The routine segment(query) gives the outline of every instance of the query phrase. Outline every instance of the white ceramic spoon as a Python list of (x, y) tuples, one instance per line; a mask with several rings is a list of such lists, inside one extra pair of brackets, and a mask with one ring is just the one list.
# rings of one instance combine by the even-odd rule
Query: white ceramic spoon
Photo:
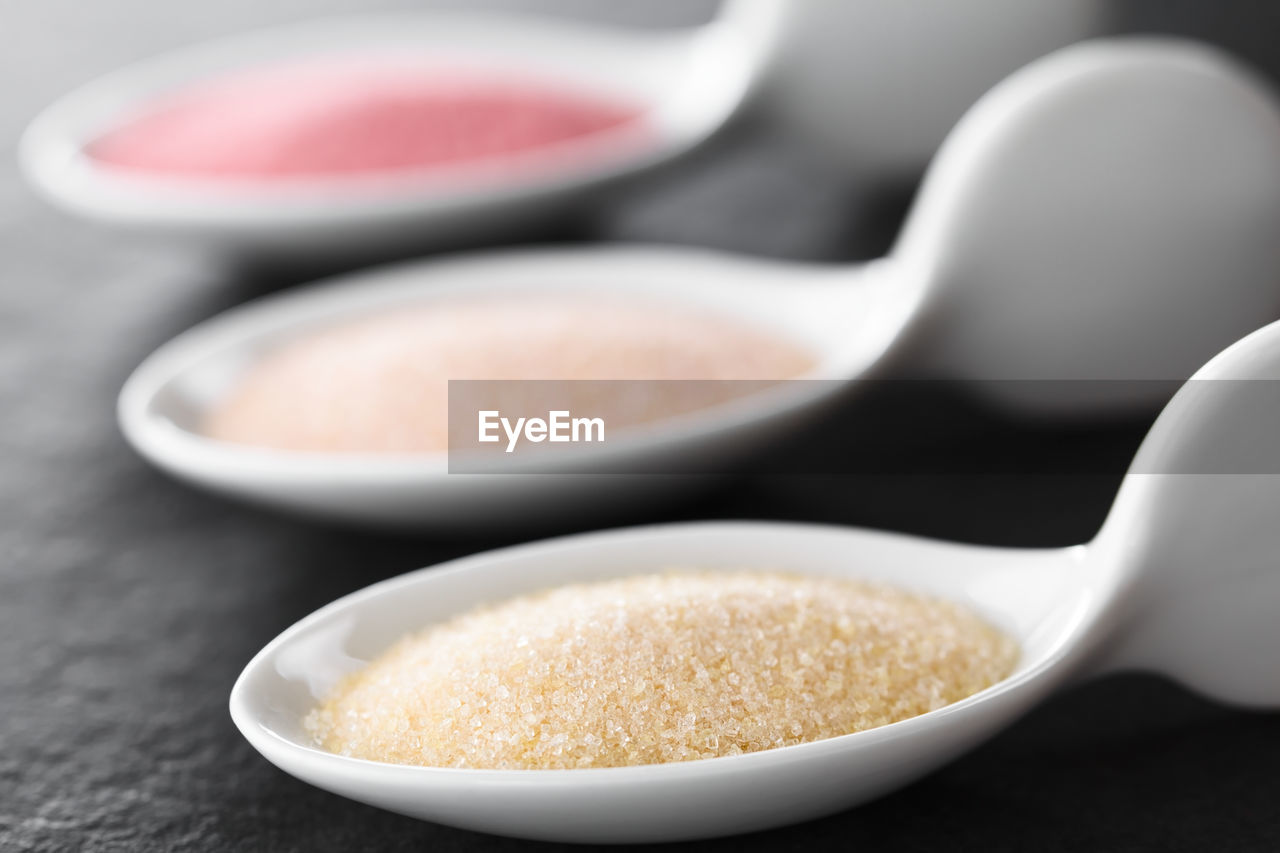
[[(760, 80), (760, 109), (785, 131), (789, 131), (862, 187), (916, 177), (963, 112), (994, 84), (1028, 62), (1075, 41), (1100, 34), (1107, 25), (1107, 4), (1101, 0), (973, 0), (963, 3), (934, 0), (765, 0), (785, 4), (786, 11), (776, 22), (771, 50)], [(736, 0), (746, 6), (758, 0)]]
[[(1098, 32), (1103, 22), (1098, 0), (985, 0), (957, 15), (944, 0), (874, 0), (852, 4), (824, 0), (729, 0), (709, 25), (670, 32), (647, 32), (514, 14), (444, 12), (322, 21), (256, 33), (188, 48), (112, 73), (58, 100), (33, 122), (21, 142), (21, 160), (29, 178), (49, 199), (72, 212), (118, 226), (191, 238), (229, 248), (314, 259), (404, 247), (424, 248), (501, 234), (544, 221), (552, 211), (624, 177), (639, 174), (684, 155), (706, 140), (739, 112), (763, 78), (769, 78), (770, 110), (822, 146), (838, 135), (863, 183), (922, 169), (949, 126), (972, 101), (1000, 77), (1046, 51)], [(507, 69), (623, 97), (641, 105), (648, 119), (645, 139), (612, 132), (533, 153), (523, 175), (507, 174), (499, 180), (396, 175), (392, 181), (309, 183), (304, 187), (216, 187), (171, 178), (138, 176), (100, 165), (84, 153), (85, 145), (141, 104), (210, 76), (268, 62), (370, 52), (413, 55)]]
[[(1280, 585), (1280, 322), (1251, 335), (1210, 362), (1172, 399), (1141, 448), (1100, 535), (1088, 545), (1052, 550), (1022, 550), (969, 546), (855, 529), (755, 522), (686, 524), (581, 535), (481, 554), (386, 581), (336, 601), (283, 632), (249, 663), (230, 695), (232, 719), (255, 748), (284, 771), (330, 791), (403, 814), (490, 833), (574, 842), (653, 842), (746, 832), (817, 817), (864, 802), (933, 770), (1002, 728), (1067, 680), (1115, 667), (1156, 669), (1224, 702), (1279, 707)], [(593, 770), (499, 771), (397, 766), (341, 757), (311, 746), (300, 721), (338, 677), (387, 648), (397, 638), (480, 604), (556, 585), (658, 571), (676, 566), (718, 570), (773, 569), (878, 580), (963, 603), (976, 609), (1020, 641), (1022, 655), (1015, 672), (997, 685), (945, 708), (881, 728), (772, 751), (684, 763)]]
[[(265, 505), (354, 522), (449, 526), (540, 519), (636, 502), (687, 485), (677, 476), (581, 477), (607, 463), (631, 471), (675, 472), (684, 454), (712, 467), (739, 457), (870, 375), (934, 373), (970, 379), (1028, 379), (995, 386), (1008, 403), (1037, 413), (1157, 403), (1135, 398), (1130, 383), (1054, 383), (1055, 379), (1184, 379), (1214, 352), (1280, 314), (1280, 114), (1266, 91), (1220, 55), (1186, 43), (1142, 40), (1070, 47), (1008, 79), (973, 108), (941, 150), (899, 244), (889, 258), (855, 268), (776, 263), (692, 251), (607, 249), (501, 255), (397, 267), (263, 300), (228, 312), (171, 341), (140, 366), (121, 392), (118, 415), (128, 440), (149, 460), (191, 483)], [(793, 383), (612, 441), (541, 470), (533, 462), (517, 473), (448, 474), (445, 455), (289, 454), (212, 441), (197, 434), (201, 418), (265, 350), (322, 326), (359, 316), (456, 297), (517, 292), (632, 292), (734, 315), (811, 347), (821, 362), (814, 375), (835, 381)]]
[[(231, 248), (312, 258), (411, 245), (418, 249), (537, 223), (558, 207), (610, 182), (647, 170), (687, 153), (712, 135), (734, 114), (753, 84), (767, 38), (761, 14), (739, 13), (695, 30), (645, 31), (522, 15), (437, 10), (423, 13), (320, 20), (210, 42), (144, 61), (101, 78), (58, 100), (34, 120), (21, 140), (20, 159), (29, 178), (52, 201), (76, 213), (116, 225), (198, 239)], [(640, 131), (630, 125), (506, 158), (500, 175), (477, 170), (398, 172), (387, 178), (316, 180), (296, 183), (218, 184), (134, 173), (98, 163), (84, 152), (87, 144), (143, 105), (197, 81), (261, 65), (369, 56), (418, 57), (443, 67), (494, 68), (506, 75), (561, 82), (569, 91), (596, 92), (636, 105), (644, 117)]]

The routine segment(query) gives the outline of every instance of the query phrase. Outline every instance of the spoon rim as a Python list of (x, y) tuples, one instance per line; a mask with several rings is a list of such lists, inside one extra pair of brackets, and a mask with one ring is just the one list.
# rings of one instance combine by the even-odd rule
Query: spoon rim
[[(449, 477), (594, 473), (617, 463), (627, 476), (647, 476), (628, 464), (662, 453), (674, 453), (721, 436), (767, 429), (849, 393), (893, 355), (918, 308), (903, 280), (892, 297), (911, 304), (888, 312), (901, 328), (852, 361), (826, 344), (744, 316), (717, 300), (676, 296), (654, 288), (650, 273), (619, 276), (609, 286), (588, 285), (597, 266), (650, 258), (693, 265), (703, 260), (778, 270), (780, 275), (810, 274), (810, 266), (746, 259), (698, 249), (682, 250), (657, 245), (566, 250), (510, 249), (442, 259), (416, 259), (348, 273), (286, 291), (267, 294), (224, 310), (179, 333), (148, 355), (126, 379), (116, 401), (117, 424), (136, 452), (163, 467), (194, 473), (218, 471), (223, 478), (321, 479), (333, 483), (413, 483)], [(213, 438), (200, 433), (198, 423), (183, 424), (161, 400), (166, 392), (190, 382), (193, 374), (219, 364), (259, 362), (273, 347), (316, 331), (412, 305), (428, 306), (458, 298), (522, 295), (539, 298), (552, 294), (634, 294), (656, 304), (671, 304), (735, 319), (793, 342), (809, 351), (816, 363), (806, 374), (775, 381), (740, 397), (627, 428), (608, 443), (563, 448), (450, 473), (450, 460), (469, 462), (446, 449), (426, 452), (304, 451), (267, 447)], [(883, 259), (845, 270), (852, 277), (899, 279)], [(192, 403), (198, 421), (216, 405), (211, 400)], [(830, 271), (817, 266), (814, 277), (823, 278)], [(565, 267), (557, 279), (545, 270)]]
[[(233, 722), (253, 747), (274, 762), (284, 754), (326, 772), (388, 777), (427, 785), (456, 782), (569, 785), (571, 780), (621, 784), (654, 781), (674, 774), (713, 775), (791, 763), (832, 753), (848, 754), (975, 714), (975, 708), (1039, 691), (1045, 694), (1087, 649), (1087, 640), (1108, 602), (1074, 601), (1067, 623), (1037, 659), (1026, 661), (1025, 637), (1015, 637), (1020, 657), (1012, 674), (984, 689), (945, 706), (889, 724), (822, 739), (734, 755), (684, 761), (621, 766), (554, 769), (507, 769), (408, 765), (345, 756), (289, 738), (270, 726), (251, 710), (251, 680), (270, 664), (276, 653), (315, 626), (340, 615), (358, 611), (363, 604), (423, 583), (441, 582), (458, 575), (479, 570), (494, 560), (515, 557), (536, 559), (568, 546), (589, 547), (604, 540), (686, 533), (738, 532), (749, 528), (801, 534), (832, 533), (854, 537), (938, 544), (974, 551), (1060, 555), (1079, 554), (1084, 547), (1021, 549), (948, 542), (892, 532), (811, 522), (740, 520), (720, 520), (656, 524), (576, 533), (479, 552), (387, 578), (337, 598), (288, 626), (255, 654), (236, 679), (228, 701)], [(791, 567), (796, 574), (813, 574), (807, 569)], [(884, 581), (899, 590), (912, 587)], [(857, 572), (841, 576), (862, 577)]]
[[(533, 38), (605, 39), (652, 48), (666, 43), (696, 52), (713, 36), (723, 46), (726, 28), (711, 24), (668, 30), (649, 31), (522, 12), (489, 10), (440, 9), (327, 16), (203, 40), (137, 60), (85, 82), (48, 104), (25, 128), (18, 145), (20, 166), (32, 184), (52, 199), (88, 215), (125, 221), (140, 219), (159, 226), (168, 218), (189, 224), (262, 225), (347, 223), (381, 215), (437, 214), (587, 188), (648, 170), (683, 154), (715, 135), (739, 111), (756, 81), (747, 43), (735, 45), (742, 65), (732, 85), (720, 85), (701, 111), (682, 110), (678, 122), (671, 114), (683, 91), (621, 94), (622, 100), (638, 107), (637, 118), (616, 128), (471, 164), (450, 164), (449, 169), (401, 168), (340, 175), (305, 175), (294, 178), (199, 178), (118, 167), (96, 161), (86, 150), (91, 141), (136, 107), (174, 88), (168, 80), (175, 68), (188, 83), (280, 61), (353, 57), (391, 37), (403, 49), (410, 45), (401, 30), (445, 27), (534, 32)], [(489, 51), (506, 55), (517, 70), (532, 63), (516, 49)], [(324, 41), (324, 35), (359, 33), (356, 43)], [(610, 86), (582, 86), (582, 91), (609, 91)], [(335, 191), (341, 194), (343, 205), (332, 205)], [(103, 101), (114, 105), (104, 118)]]

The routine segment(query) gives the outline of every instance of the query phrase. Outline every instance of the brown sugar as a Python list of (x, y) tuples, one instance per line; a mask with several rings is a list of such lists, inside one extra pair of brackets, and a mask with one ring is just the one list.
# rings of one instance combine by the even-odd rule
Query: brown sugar
[(650, 575), (556, 588), (473, 611), (408, 637), (343, 682), (305, 721), (318, 746), (339, 754), (392, 763), (448, 767), (534, 769), (606, 767), (683, 761), (766, 750), (871, 729), (935, 710), (987, 688), (1010, 674), (1018, 657), (1016, 643), (971, 611), (953, 603), (854, 580), (744, 571)]

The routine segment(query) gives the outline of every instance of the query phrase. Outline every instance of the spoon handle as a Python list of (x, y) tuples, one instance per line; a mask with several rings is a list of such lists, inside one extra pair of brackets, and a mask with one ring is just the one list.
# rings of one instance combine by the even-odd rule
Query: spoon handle
[(1246, 337), (1214, 359), (1185, 384), (1159, 418), (1136, 457), (1108, 519), (1093, 547), (1095, 557), (1118, 570), (1122, 590), (1113, 614), (1118, 623), (1102, 669), (1139, 668), (1156, 669), (1221, 700), (1245, 705), (1280, 706), (1280, 322)]
[(875, 187), (916, 178), (954, 123), (973, 102), (1002, 77), (1035, 58), (1106, 29), (1109, 4), (1104, 0), (967, 0), (963, 3), (909, 0), (728, 0), (730, 8), (772, 6), (782, 12), (776, 47), (767, 67), (764, 106), (788, 131), (859, 187)]
[[(918, 371), (991, 381), (980, 387), (1012, 407), (1047, 412), (1158, 405), (1168, 399), (1168, 386), (1104, 380), (1182, 380), (1232, 342), (1280, 315), (1280, 108), (1266, 85), (1216, 49), (1178, 40), (1148, 37), (1097, 41), (1068, 48), (1024, 68), (991, 91), (959, 123), (937, 156), (893, 255), (926, 286), (926, 305), (913, 356)], [(1055, 380), (1103, 380), (1070, 384)]]

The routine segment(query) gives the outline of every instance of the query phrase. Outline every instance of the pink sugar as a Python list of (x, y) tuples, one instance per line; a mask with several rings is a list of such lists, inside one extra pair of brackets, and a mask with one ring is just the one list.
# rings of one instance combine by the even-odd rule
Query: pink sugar
[[(642, 300), (569, 296), (462, 300), (377, 316), (307, 335), (264, 356), (206, 419), (203, 432), (216, 439), (287, 450), (330, 452), (434, 452), (448, 449), (448, 380), (782, 380), (808, 373), (814, 366), (812, 355), (785, 339), (734, 320), (693, 310), (676, 310)], [(647, 401), (641, 413), (629, 412), (629, 419), (644, 421), (718, 402), (714, 395), (744, 393), (731, 382), (724, 387), (672, 389), (673, 396)], [(601, 406), (632, 404), (626, 388)]]
[(413, 60), (379, 60), (259, 68), (196, 84), (167, 97), (93, 141), (86, 150), (94, 160), (122, 169), (202, 178), (291, 179), (490, 163), (640, 122), (641, 111), (631, 104), (573, 91), (555, 83), (514, 75), (432, 67)]

